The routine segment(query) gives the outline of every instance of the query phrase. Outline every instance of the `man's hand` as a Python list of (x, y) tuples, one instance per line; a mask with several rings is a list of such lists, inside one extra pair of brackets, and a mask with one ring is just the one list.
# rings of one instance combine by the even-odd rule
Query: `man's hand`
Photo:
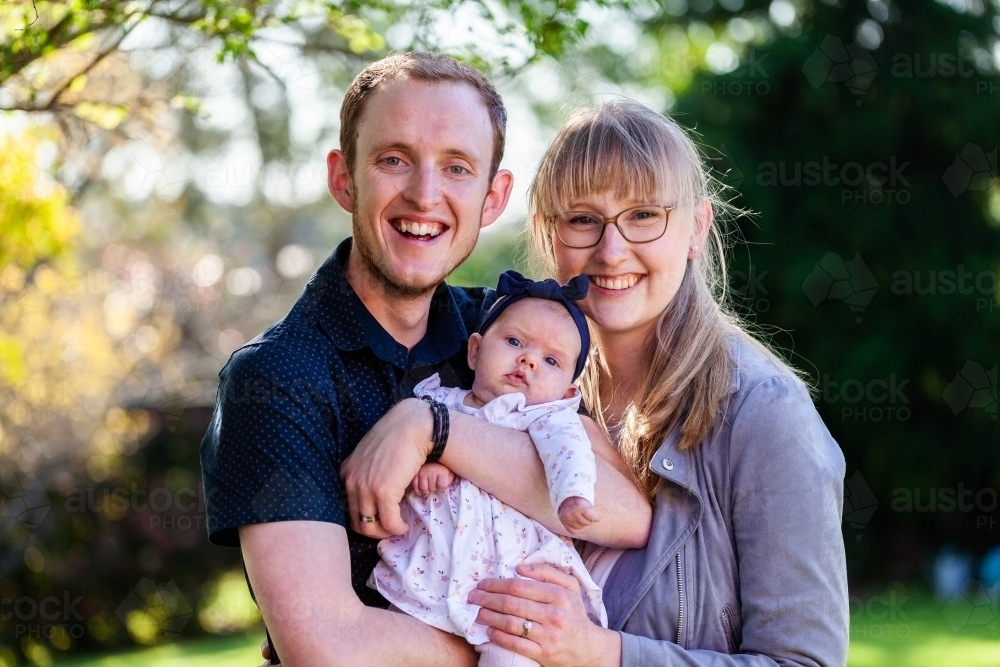
[[(402, 520), (399, 504), (411, 482), (416, 476), (432, 447), (431, 439), (433, 422), (428, 403), (414, 398), (401, 401), (376, 423), (362, 439), (353, 452), (342, 464), (340, 474), (347, 493), (351, 528), (358, 533), (378, 539), (405, 534), (410, 527)], [(360, 522), (360, 516), (377, 516), (377, 522)]]
[(445, 466), (439, 463), (427, 463), (422, 466), (413, 480), (411, 487), (414, 492), (421, 496), (426, 496), (432, 493), (444, 491), (455, 481), (456, 477), (452, 471)]

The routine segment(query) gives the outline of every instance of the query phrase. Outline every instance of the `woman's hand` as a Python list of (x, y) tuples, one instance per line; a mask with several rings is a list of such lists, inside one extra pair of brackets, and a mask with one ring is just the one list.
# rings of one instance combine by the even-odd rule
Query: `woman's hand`
[[(411, 482), (417, 474), (431, 449), (432, 417), (427, 402), (415, 398), (403, 400), (392, 408), (375, 424), (361, 440), (354, 451), (342, 464), (340, 474), (347, 493), (351, 528), (358, 533), (378, 539), (405, 534), (409, 527), (401, 518), (399, 504)], [(376, 522), (360, 522), (360, 516), (376, 516)]]
[[(488, 626), (489, 638), (498, 645), (537, 661), (546, 667), (619, 666), (621, 659), (621, 643), (619, 633), (597, 626), (588, 618), (578, 582), (575, 577), (547, 564), (519, 565), (516, 573), (527, 578), (485, 579), (469, 595), (469, 602), (482, 607), (477, 618), (478, 622)], [(532, 622), (528, 637), (522, 638), (526, 619)]]

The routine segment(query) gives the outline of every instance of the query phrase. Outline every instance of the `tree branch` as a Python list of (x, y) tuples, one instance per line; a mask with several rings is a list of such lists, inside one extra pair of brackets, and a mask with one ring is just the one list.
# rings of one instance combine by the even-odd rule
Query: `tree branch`
[(131, 32), (131, 28), (124, 28), (121, 35), (108, 47), (100, 52), (88, 65), (79, 72), (65, 81), (63, 85), (54, 92), (50, 98), (47, 104), (40, 108), (39, 110), (47, 111), (52, 109), (58, 99), (72, 83), (75, 79), (88, 73), (99, 63), (105, 58), (116, 50), (125, 37)]

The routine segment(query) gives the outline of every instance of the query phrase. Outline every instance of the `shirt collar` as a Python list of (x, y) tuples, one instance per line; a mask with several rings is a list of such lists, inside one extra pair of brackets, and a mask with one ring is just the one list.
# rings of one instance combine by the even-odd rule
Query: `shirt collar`
[(440, 362), (457, 354), (469, 336), (450, 287), (442, 283), (437, 287), (431, 300), (427, 332), (411, 353), (391, 336), (367, 309), (346, 278), (344, 271), (352, 246), (352, 237), (342, 242), (317, 271), (306, 286), (305, 295), (316, 320), (337, 348), (344, 351), (356, 351), (368, 346), (381, 359), (403, 369)]

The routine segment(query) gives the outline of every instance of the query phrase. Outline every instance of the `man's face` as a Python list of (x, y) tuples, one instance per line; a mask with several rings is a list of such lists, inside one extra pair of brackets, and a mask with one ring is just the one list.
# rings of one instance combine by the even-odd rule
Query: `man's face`
[[(492, 159), (493, 131), (488, 112), (475, 89), (467, 84), (398, 80), (388, 83), (371, 95), (358, 123), (355, 165), (347, 183), (347, 206), (335, 190), (335, 166), (331, 152), (331, 190), (343, 206), (352, 212), (354, 244), (368, 271), (392, 293), (417, 296), (432, 290), (472, 252), (481, 227), (491, 223), (502, 211), (509, 193), (509, 172), (503, 172), (491, 181), (489, 173)], [(497, 179), (507, 184), (502, 193), (497, 192)]]

